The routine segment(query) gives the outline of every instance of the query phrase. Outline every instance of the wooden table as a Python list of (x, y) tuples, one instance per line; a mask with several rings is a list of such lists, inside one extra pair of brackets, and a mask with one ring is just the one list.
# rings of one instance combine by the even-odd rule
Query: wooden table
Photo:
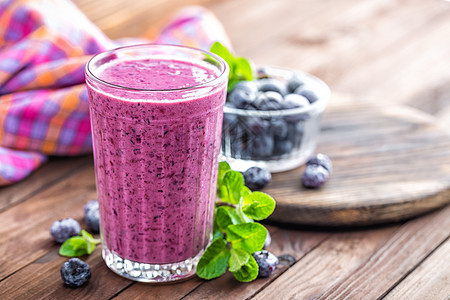
[[(449, 299), (450, 292), (450, 206), (408, 221), (377, 227), (334, 229), (285, 226), (269, 226), (273, 239), (269, 250), (277, 255), (288, 254), (296, 257), (295, 265), (282, 265), (273, 276), (246, 284), (236, 282), (230, 274), (212, 281), (204, 281), (197, 278), (171, 285), (155, 286), (132, 282), (113, 274), (102, 261), (99, 247), (86, 260), (92, 268), (92, 279), (84, 288), (74, 289), (64, 287), (58, 271), (66, 258), (58, 256), (58, 247), (49, 236), (49, 228), (54, 220), (71, 216), (83, 224), (83, 204), (96, 196), (92, 157), (85, 156), (75, 158), (54, 158), (23, 182), (0, 189), (0, 299), (179, 299), (242, 299), (254, 297), (258, 299)], [(365, 101), (407, 104), (433, 115), (436, 122), (450, 129), (450, 3), (446, 1), (358, 1), (354, 0), (320, 1), (257, 0), (207, 1), (165, 1), (75, 0), (82, 10), (112, 38), (141, 34), (167, 14), (186, 3), (202, 3), (213, 10), (226, 27), (237, 53), (252, 58), (258, 63), (291, 67), (310, 72), (324, 79), (334, 92)]]

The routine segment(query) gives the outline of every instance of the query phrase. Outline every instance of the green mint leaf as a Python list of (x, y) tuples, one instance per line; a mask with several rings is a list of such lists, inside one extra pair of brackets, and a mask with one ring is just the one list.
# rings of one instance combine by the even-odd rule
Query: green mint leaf
[(93, 238), (92, 235), (85, 230), (81, 230), (81, 236), (85, 239), (87, 246), (87, 253), (90, 254), (95, 250), (96, 246), (96, 244), (100, 243), (101, 241), (98, 239)]
[(212, 240), (214, 241), (215, 239), (222, 238), (222, 239), (224, 238), (224, 234), (220, 231), (218, 230), (214, 230), (213, 236)]
[(248, 187), (244, 186), (241, 189), (241, 195), (244, 199), (249, 196), (252, 192), (251, 191)]
[(234, 208), (226, 206), (221, 206), (216, 209), (215, 216), (215, 222), (217, 226), (218, 230), (222, 231), (220, 232), (225, 232), (228, 226), (233, 224), (237, 224), (241, 223), (240, 220), (239, 216), (237, 212)]
[(66, 240), (61, 246), (59, 250), (59, 254), (62, 256), (71, 257), (75, 257), (84, 255), (88, 253), (88, 248), (86, 240), (83, 237), (79, 236), (75, 236)]
[(229, 76), (231, 77), (234, 73), (235, 67), (235, 58), (233, 54), (224, 46), (219, 42), (214, 42), (209, 51), (219, 56), (226, 61), (230, 69)]
[(227, 239), (231, 244), (232, 248), (237, 249), (241, 249), (249, 253), (253, 253), (257, 251), (261, 250), (264, 244), (267, 233), (266, 228), (262, 225), (258, 223), (243, 223), (245, 224), (228, 225), (226, 232)]
[(240, 249), (233, 249), (233, 247), (230, 251), (229, 267), (229, 271), (231, 272), (235, 272), (239, 270), (243, 265), (247, 264), (248, 260), (249, 260), (250, 254)]
[(265, 219), (272, 214), (275, 208), (275, 202), (273, 198), (266, 194), (261, 192), (257, 192), (257, 191), (243, 197), (243, 205), (242, 209), (244, 214), (251, 218), (255, 220), (261, 220)]
[(252, 68), (250, 62), (246, 59), (242, 57), (239, 57), (235, 59), (235, 76), (241, 80), (245, 80), (249, 81), (253, 80), (253, 73)]
[(231, 168), (229, 164), (225, 161), (221, 162), (219, 162), (218, 173), (217, 179), (217, 183), (219, 187), (222, 185), (223, 178), (225, 173), (232, 169)]
[(240, 269), (236, 271), (233, 272), (233, 274), (237, 280), (238, 280), (242, 282), (248, 282), (253, 280), (257, 278), (258, 274), (258, 266), (256, 261), (252, 255), (249, 255), (249, 258), (246, 264), (242, 265)]
[(240, 203), (241, 195), (241, 190), (244, 185), (244, 180), (243, 176), (240, 172), (231, 170), (226, 172), (223, 178), (223, 182), (222, 186), (224, 186), (221, 196), (225, 196), (221, 199), (225, 202), (236, 204)]
[(212, 279), (220, 276), (225, 273), (229, 263), (230, 251), (227, 246), (227, 242), (222, 238), (217, 238), (210, 244), (200, 259), (197, 266), (197, 274), (200, 278), (207, 279)]

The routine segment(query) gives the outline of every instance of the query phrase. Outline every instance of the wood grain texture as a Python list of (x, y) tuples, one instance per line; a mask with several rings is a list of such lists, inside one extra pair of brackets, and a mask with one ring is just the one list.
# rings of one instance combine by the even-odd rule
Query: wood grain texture
[(274, 221), (301, 224), (334, 226), (347, 225), (363, 225), (402, 220), (431, 210), (450, 202), (450, 137), (447, 132), (433, 122), (433, 118), (417, 110), (397, 105), (386, 106), (348, 100), (342, 97), (334, 97), (323, 117), (323, 123), (318, 150), (329, 155), (333, 162), (334, 166), (330, 179), (321, 189), (313, 190), (302, 188), (301, 177), (304, 167), (287, 172), (274, 174), (272, 182), (265, 191), (277, 200), (277, 207), (270, 219)]
[[(261, 278), (254, 281), (250, 284), (243, 284), (237, 281), (230, 272), (215, 280), (204, 282), (193, 291), (182, 299), (248, 299), (273, 281), (287, 270), (290, 267), (286, 265), (281, 265), (277, 269), (274, 274), (267, 278)], [(268, 250), (277, 255), (292, 255), (297, 261), (312, 251), (332, 235), (330, 233), (322, 232), (303, 232), (283, 229), (272, 231), (272, 243)]]
[[(389, 291), (389, 289), (406, 276), (439, 245), (449, 237), (449, 231), (442, 228), (449, 228), (450, 222), (448, 215), (450, 211), (450, 205), (444, 209), (422, 218), (412, 220), (398, 227), (392, 226), (368, 232), (353, 232), (347, 235), (335, 235), (306, 256), (257, 295), (255, 299), (376, 299)], [(279, 296), (279, 290), (283, 290), (283, 296)]]
[(418, 300), (422, 300), (445, 299), (450, 296), (450, 239), (446, 239), (448, 240), (438, 248), (416, 269), (404, 280), (382, 299), (389, 300), (403, 299)]
[(82, 227), (85, 227), (83, 217), (84, 216), (83, 205), (88, 201), (96, 197), (94, 174), (92, 163), (62, 181), (45, 190), (41, 193), (37, 193), (26, 201), (6, 210), (0, 214), (0, 253), (3, 253), (0, 257), (0, 280), (13, 273), (54, 249), (58, 248), (58, 244), (54, 242), (49, 232), (52, 223), (56, 220), (69, 217), (76, 219)]
[(11, 186), (0, 188), (0, 212), (5, 210), (10, 207), (27, 199), (36, 193), (45, 189), (57, 182), (63, 180), (78, 168), (85, 166), (93, 159), (89, 156), (80, 156), (82, 157), (68, 158), (53, 158), (24, 180)]

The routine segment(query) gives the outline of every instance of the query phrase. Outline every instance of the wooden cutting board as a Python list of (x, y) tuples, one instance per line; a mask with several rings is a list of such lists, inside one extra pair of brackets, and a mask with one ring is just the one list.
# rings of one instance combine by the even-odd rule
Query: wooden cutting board
[(396, 105), (389, 106), (355, 101), (341, 96), (334, 96), (324, 114), (322, 121), (322, 129), (317, 150), (330, 156), (334, 167), (329, 181), (321, 189), (313, 190), (302, 187), (301, 178), (304, 167), (274, 175), (271, 184), (264, 190), (277, 200), (277, 208), (269, 220), (279, 222), (306, 225), (332, 226), (367, 225), (403, 220), (440, 207), (450, 202), (450, 135), (435, 123), (433, 117), (412, 108)]

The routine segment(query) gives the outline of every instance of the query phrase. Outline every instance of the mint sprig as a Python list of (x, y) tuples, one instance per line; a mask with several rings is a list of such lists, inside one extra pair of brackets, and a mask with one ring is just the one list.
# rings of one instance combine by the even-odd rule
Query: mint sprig
[(90, 254), (95, 250), (97, 243), (98, 245), (101, 241), (95, 238), (85, 230), (81, 230), (81, 235), (72, 237), (66, 240), (61, 246), (58, 253), (62, 256), (71, 257), (76, 257), (81, 256), (86, 254)]
[(268, 232), (265, 227), (253, 220), (262, 220), (268, 217), (275, 208), (275, 202), (273, 198), (263, 192), (252, 192), (245, 186), (242, 174), (232, 170), (227, 162), (220, 162), (219, 167), (217, 188), (220, 201), (216, 202), (213, 240), (199, 261), (197, 268), (197, 275), (202, 278), (207, 279), (217, 278), (225, 273), (227, 269), (232, 272), (236, 279), (243, 282), (248, 282), (256, 279), (258, 272), (258, 266), (252, 254), (262, 249)]
[(230, 72), (229, 73), (228, 87), (228, 91), (231, 91), (235, 84), (240, 81), (245, 80), (249, 81), (253, 80), (253, 71), (251, 63), (246, 59), (242, 57), (236, 57), (223, 45), (219, 42), (214, 42), (209, 51), (223, 58), (227, 63), (229, 67)]

